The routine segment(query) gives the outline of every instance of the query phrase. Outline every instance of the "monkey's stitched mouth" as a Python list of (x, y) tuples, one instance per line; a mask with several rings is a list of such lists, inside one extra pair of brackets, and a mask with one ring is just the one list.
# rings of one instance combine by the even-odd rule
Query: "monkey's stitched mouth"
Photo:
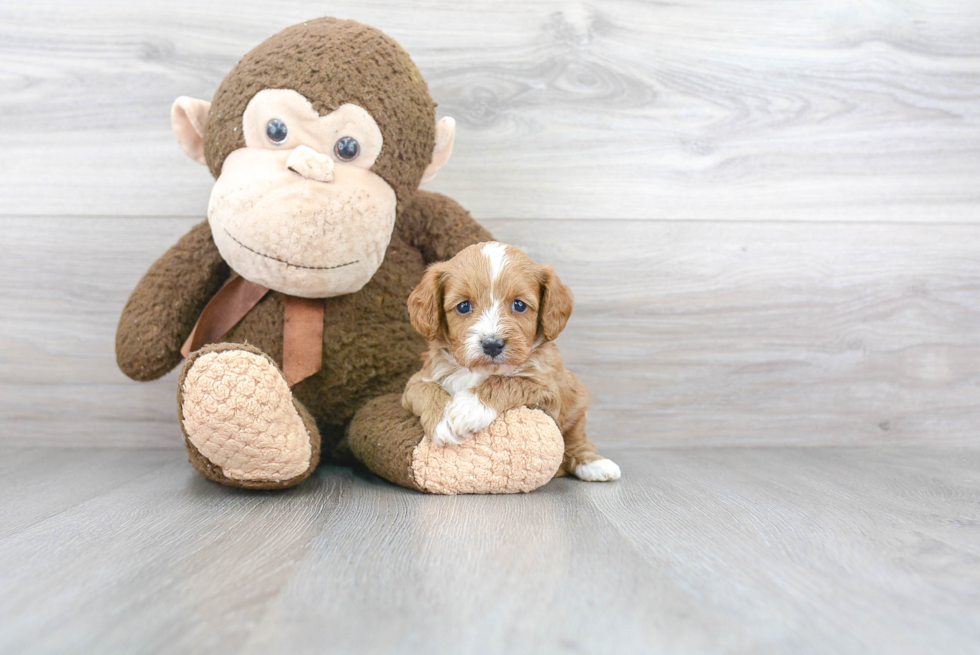
[(308, 266), (295, 264), (287, 261), (258, 251), (237, 240), (227, 229), (222, 228), (226, 235), (236, 243), (250, 252), (277, 262), (293, 267), (312, 270), (331, 270), (355, 264), (360, 260), (355, 260), (342, 264), (330, 266)]

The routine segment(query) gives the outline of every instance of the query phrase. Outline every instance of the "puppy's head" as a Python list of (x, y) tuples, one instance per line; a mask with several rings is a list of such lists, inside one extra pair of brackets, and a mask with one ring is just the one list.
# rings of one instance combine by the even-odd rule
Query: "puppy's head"
[(430, 266), (420, 284), (409, 297), (408, 305), (412, 326), (434, 346), (450, 349), (457, 362), (467, 368), (493, 373), (512, 370), (525, 362), (533, 349), (542, 343), (555, 339), (564, 327), (572, 311), (573, 301), (570, 289), (560, 281), (552, 268), (535, 264), (520, 249), (496, 242), (487, 242), (466, 248), (450, 261)]

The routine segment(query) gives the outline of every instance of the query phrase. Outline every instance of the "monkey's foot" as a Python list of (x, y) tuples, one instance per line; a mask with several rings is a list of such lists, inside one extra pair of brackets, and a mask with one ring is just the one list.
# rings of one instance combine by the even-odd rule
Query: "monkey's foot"
[(314, 422), (304, 408), (295, 401), (285, 380), (274, 362), (261, 351), (244, 344), (217, 344), (200, 349), (189, 357), (180, 376), (178, 392), (178, 410), (190, 460), (197, 470), (210, 479), (231, 486), (262, 489), (292, 487), (308, 477), (319, 461), (320, 438)]
[(564, 447), (562, 436), (555, 422), (543, 412), (522, 407), (506, 411), (462, 444), (438, 445), (425, 436), (418, 418), (401, 406), (399, 395), (394, 394), (373, 399), (357, 412), (348, 430), (349, 442), (352, 453), (371, 470), (392, 482), (420, 491), (439, 494), (473, 494), (529, 492), (545, 484), (554, 477), (562, 462)]

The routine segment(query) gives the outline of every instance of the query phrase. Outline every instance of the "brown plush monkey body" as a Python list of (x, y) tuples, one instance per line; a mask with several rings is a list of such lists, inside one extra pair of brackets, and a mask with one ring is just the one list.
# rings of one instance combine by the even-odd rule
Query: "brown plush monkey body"
[[(420, 191), (413, 204), (398, 219), (382, 264), (370, 282), (356, 292), (324, 300), (323, 363), (321, 370), (292, 388), (295, 399), (311, 413), (323, 442), (322, 452), (331, 454), (356, 410), (368, 400), (386, 394), (400, 394), (408, 378), (418, 369), (425, 343), (408, 322), (405, 301), (429, 263), (450, 258), (454, 252), (489, 235), (458, 204), (443, 196)], [(183, 360), (180, 351), (205, 305), (233, 273), (215, 247), (208, 224), (200, 223), (153, 265), (132, 294), (124, 311), (117, 336), (117, 357), (120, 368), (131, 378), (143, 381), (155, 379), (175, 368)], [(272, 290), (221, 339), (228, 344), (247, 344), (269, 356), (281, 369), (283, 357), (284, 294)], [(187, 442), (193, 461), (210, 478), (234, 485), (216, 467), (204, 465), (193, 443)], [(237, 486), (264, 487), (292, 486), (293, 479), (264, 484), (243, 482)]]
[[(427, 87), (405, 51), (378, 30), (350, 21), (319, 19), (286, 29), (247, 54), (224, 80), (212, 103), (180, 97), (172, 113), (175, 135), (188, 156), (208, 166), (217, 179), (206, 222), (195, 227), (152, 266), (131, 295), (116, 332), (119, 368), (136, 380), (157, 379), (181, 363), (181, 348), (217, 325), (225, 325), (185, 360), (178, 387), (179, 415), (192, 465), (208, 478), (229, 485), (252, 488), (289, 488), (309, 476), (324, 453), (333, 454), (350, 424), (351, 450), (371, 469), (404, 486), (436, 492), (527, 491), (548, 480), (560, 464), (560, 436), (551, 420), (518, 412), (502, 418), (482, 451), (436, 452), (420, 447), (422, 428), (397, 405), (406, 380), (418, 369), (425, 343), (410, 326), (405, 302), (429, 263), (450, 258), (463, 247), (492, 238), (462, 207), (446, 197), (417, 190), (448, 160), (455, 132), (451, 118), (437, 122)], [(438, 475), (438, 482), (426, 483), (426, 475), (451, 461), (470, 472), (484, 464), (490, 485)], [(314, 356), (315, 366), (287, 384), (284, 363)], [(247, 305), (231, 290), (240, 288), (256, 294)], [(297, 306), (316, 309), (312, 314), (289, 313)], [(512, 447), (532, 459), (510, 459)]]

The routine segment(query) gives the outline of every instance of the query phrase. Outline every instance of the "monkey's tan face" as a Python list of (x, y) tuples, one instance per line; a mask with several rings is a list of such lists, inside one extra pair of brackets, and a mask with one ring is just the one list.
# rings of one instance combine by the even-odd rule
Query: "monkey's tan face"
[(291, 90), (267, 89), (254, 96), (243, 113), (245, 147), (230, 153), (225, 160), (209, 201), (208, 216), (217, 248), (232, 269), (249, 280), (287, 294), (304, 297), (329, 297), (355, 292), (365, 285), (382, 263), (393, 230), (397, 199), (391, 186), (371, 170), (384, 142), (380, 130), (368, 111), (349, 103), (322, 117), (301, 94)]

